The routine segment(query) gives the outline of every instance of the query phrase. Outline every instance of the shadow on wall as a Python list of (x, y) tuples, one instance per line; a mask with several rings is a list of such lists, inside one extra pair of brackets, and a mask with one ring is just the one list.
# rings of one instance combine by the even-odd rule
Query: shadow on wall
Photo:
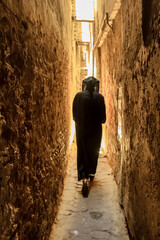
[(142, 25), (143, 37), (144, 45), (147, 46), (150, 44), (151, 40), (151, 22), (152, 10), (153, 0), (143, 0), (142, 3)]

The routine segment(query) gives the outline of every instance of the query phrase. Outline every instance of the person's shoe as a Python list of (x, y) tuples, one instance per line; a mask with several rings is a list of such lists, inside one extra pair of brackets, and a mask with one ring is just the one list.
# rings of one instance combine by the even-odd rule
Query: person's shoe
[(83, 197), (88, 197), (89, 190), (87, 182), (87, 179), (83, 179), (82, 193)]

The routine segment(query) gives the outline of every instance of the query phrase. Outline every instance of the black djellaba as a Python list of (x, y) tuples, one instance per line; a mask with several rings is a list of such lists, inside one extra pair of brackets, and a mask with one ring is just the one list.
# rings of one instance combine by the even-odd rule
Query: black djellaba
[(74, 99), (73, 104), (73, 118), (75, 122), (76, 128), (77, 153), (77, 159), (78, 181), (83, 180), (82, 193), (87, 192), (87, 179), (96, 173), (97, 164), (99, 153), (101, 143), (102, 133), (102, 123), (105, 123), (106, 119), (105, 105), (104, 98), (99, 92), (99, 81), (93, 77), (89, 77), (83, 80), (82, 87), (82, 91), (77, 93)]

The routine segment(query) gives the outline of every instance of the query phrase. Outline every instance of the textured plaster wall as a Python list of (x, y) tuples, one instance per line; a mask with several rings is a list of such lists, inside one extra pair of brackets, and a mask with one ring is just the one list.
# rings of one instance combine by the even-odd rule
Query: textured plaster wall
[[(146, 21), (150, 18), (149, 24), (150, 30), (148, 33), (150, 40), (149, 44), (145, 47), (144, 42), (142, 28), (142, 20), (147, 11), (149, 6), (142, 11), (142, 5), (144, 9), (144, 1), (129, 1), (122, 3), (123, 33), (123, 69), (122, 74), (124, 95), (123, 118), (123, 151), (122, 180), (122, 189), (123, 203), (126, 215), (132, 235), (137, 239), (145, 239), (156, 240), (160, 239), (160, 189), (159, 185), (160, 181), (160, 125), (160, 70), (159, 66), (160, 58), (160, 5), (159, 1), (153, 0), (150, 9), (149, 15), (147, 16)], [(143, 22), (144, 26), (148, 22)]]
[(117, 177), (118, 177), (120, 164), (120, 138), (118, 134), (118, 111), (121, 111), (121, 109), (118, 109), (118, 90), (120, 85), (122, 68), (121, 67), (122, 51), (121, 44), (120, 39), (121, 41), (121, 11), (119, 11), (114, 21), (113, 30), (112, 32), (111, 28), (106, 39), (103, 44), (101, 48), (101, 81), (100, 83), (101, 87), (101, 91), (105, 98), (106, 106), (106, 112), (107, 118), (106, 125), (104, 130), (105, 136), (106, 149), (108, 160), (110, 164), (114, 170)]
[(4, 0), (9, 9), (8, 9), (0, 2), (0, 136), (0, 238), (4, 240), (15, 239), (31, 240), (32, 239), (47, 239), (50, 231), (51, 226), (55, 217), (59, 196), (61, 194), (66, 164), (66, 153), (68, 145), (70, 121), (70, 108), (69, 92), (71, 72), (70, 71), (70, 64), (71, 28), (70, 21), (71, 17), (69, 0), (62, 1), (58, 0), (52, 1), (33, 0), (27, 1), (22, 0), (18, 1), (14, 1)]
[(127, 1), (122, 1), (122, 5), (113, 22), (113, 31), (110, 30), (101, 48), (101, 77), (102, 91), (105, 96), (107, 118), (106, 139), (107, 153), (109, 161), (114, 170), (117, 181), (120, 189), (121, 200), (132, 238), (140, 240), (160, 240), (160, 189), (159, 185), (160, 181), (160, 112), (159, 104), (160, 98), (160, 70), (159, 66), (160, 58), (160, 4), (158, 0), (148, 1), (143, 1), (139, 0), (133, 1)]
[(108, 1), (104, 0), (99, 1), (95, 0), (97, 1), (97, 8), (95, 12), (95, 16), (96, 20), (95, 25), (95, 37), (97, 37), (102, 24), (105, 16), (106, 16), (106, 13), (110, 13), (109, 14), (112, 12), (114, 5), (117, 0), (106, 0)]

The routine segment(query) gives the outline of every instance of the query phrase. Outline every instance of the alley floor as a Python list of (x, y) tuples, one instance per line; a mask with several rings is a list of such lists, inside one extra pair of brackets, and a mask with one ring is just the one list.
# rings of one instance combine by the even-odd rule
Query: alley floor
[(81, 193), (82, 183), (77, 181), (76, 156), (76, 149), (72, 149), (69, 156), (69, 159), (63, 194), (57, 218), (52, 228), (51, 234), (49, 240), (96, 240), (94, 239), (103, 240), (129, 240), (124, 217), (123, 212), (120, 207), (118, 201), (118, 191), (117, 186), (114, 180), (112, 170), (108, 165), (106, 159), (103, 155), (100, 155), (98, 164), (97, 171), (95, 178), (93, 182), (90, 186), (90, 190), (88, 198), (83, 198)]

